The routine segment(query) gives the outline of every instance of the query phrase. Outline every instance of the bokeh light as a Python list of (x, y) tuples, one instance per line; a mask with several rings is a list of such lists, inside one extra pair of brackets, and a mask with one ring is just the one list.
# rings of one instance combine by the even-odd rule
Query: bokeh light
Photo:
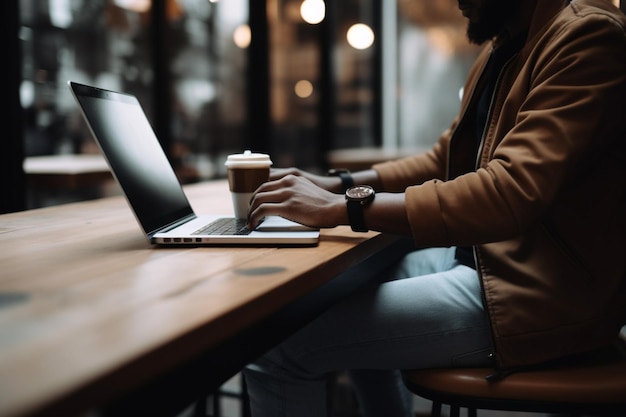
[(300, 80), (295, 84), (294, 89), (296, 95), (301, 98), (307, 98), (311, 96), (313, 92), (313, 86), (311, 82), (307, 80)]
[(317, 24), (324, 20), (325, 16), (325, 4), (323, 0), (304, 0), (301, 5), (300, 10), (301, 15), (304, 21), (310, 24)]
[(350, 45), (351, 46), (356, 49), (363, 50), (371, 47), (374, 42), (375, 37), (372, 29), (366, 24), (359, 23), (353, 25), (348, 29), (347, 34), (347, 40)]
[(236, 28), (233, 34), (233, 41), (239, 48), (244, 49), (250, 46), (251, 40), (251, 31), (249, 25), (243, 24)]

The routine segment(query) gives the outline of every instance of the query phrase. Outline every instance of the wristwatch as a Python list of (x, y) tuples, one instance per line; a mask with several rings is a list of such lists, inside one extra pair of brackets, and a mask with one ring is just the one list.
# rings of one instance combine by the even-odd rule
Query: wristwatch
[(356, 232), (367, 232), (368, 230), (365, 224), (363, 211), (365, 206), (372, 202), (375, 196), (374, 189), (368, 185), (360, 185), (356, 186), (352, 186), (346, 190), (345, 195), (348, 217), (352, 230)]
[(342, 189), (344, 192), (350, 187), (354, 186), (354, 180), (349, 170), (341, 168), (339, 169), (329, 169), (327, 173), (330, 176), (338, 176), (341, 180), (342, 185)]

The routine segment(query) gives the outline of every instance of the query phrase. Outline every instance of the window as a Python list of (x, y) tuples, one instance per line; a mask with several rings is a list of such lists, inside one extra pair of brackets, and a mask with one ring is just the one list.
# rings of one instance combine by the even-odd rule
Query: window
[[(317, 0), (186, 0), (19, 0), (20, 39), (22, 50), (22, 77), (19, 96), (25, 113), (24, 148), (26, 156), (97, 153), (96, 147), (65, 84), (69, 79), (137, 95), (183, 183), (224, 177), (223, 162), (227, 154), (257, 146), (271, 153), (276, 167), (294, 165), (310, 170), (324, 170), (328, 151), (359, 148), (410, 149), (428, 147), (449, 124), (459, 108), (459, 91), (476, 52), (465, 39), (465, 24), (454, 0), (413, 1), (351, 0), (336, 2)], [(71, 199), (102, 196), (102, 192), (88, 195), (72, 195)], [(252, 34), (250, 22), (262, 20), (267, 26), (254, 27)], [(255, 123), (268, 126), (269, 133), (256, 129)]]
[[(25, 115), (24, 144), (26, 156), (99, 153), (65, 84), (69, 79), (108, 89), (123, 91), (137, 95), (182, 181), (190, 182), (218, 177), (224, 174), (223, 159), (227, 153), (241, 150), (245, 141), (246, 98), (246, 49), (249, 44), (249, 32), (246, 39), (248, 15), (246, 0), (213, 1), (205, 0), (162, 0), (164, 26), (160, 35), (155, 28), (156, 13), (150, 0), (20, 0), (20, 36), (23, 54), (22, 77), (20, 96)], [(71, 195), (72, 200), (82, 196)]]

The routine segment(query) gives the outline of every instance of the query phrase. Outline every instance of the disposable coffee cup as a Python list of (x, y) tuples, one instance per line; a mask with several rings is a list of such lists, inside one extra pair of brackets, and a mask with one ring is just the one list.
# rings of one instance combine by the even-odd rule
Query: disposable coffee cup
[(247, 150), (240, 154), (233, 154), (228, 156), (225, 165), (227, 167), (229, 188), (231, 192), (235, 216), (238, 218), (244, 219), (248, 217), (249, 204), (255, 190), (263, 183), (269, 179), (270, 167), (272, 163), (268, 154), (254, 153)]

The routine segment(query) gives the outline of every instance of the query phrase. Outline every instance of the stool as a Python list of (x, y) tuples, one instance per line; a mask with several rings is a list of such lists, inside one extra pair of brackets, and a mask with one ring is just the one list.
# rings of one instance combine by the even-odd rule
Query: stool
[(609, 348), (555, 362), (552, 365), (510, 374), (502, 380), (490, 382), (485, 377), (494, 371), (489, 368), (465, 368), (406, 370), (402, 372), (405, 385), (415, 394), (433, 401), (431, 416), (440, 417), (442, 404), (450, 404), (450, 417), (458, 417), (460, 408), (468, 408), (468, 417), (475, 417), (478, 409), (569, 414), (575, 416), (626, 416), (626, 357), (622, 343)]

